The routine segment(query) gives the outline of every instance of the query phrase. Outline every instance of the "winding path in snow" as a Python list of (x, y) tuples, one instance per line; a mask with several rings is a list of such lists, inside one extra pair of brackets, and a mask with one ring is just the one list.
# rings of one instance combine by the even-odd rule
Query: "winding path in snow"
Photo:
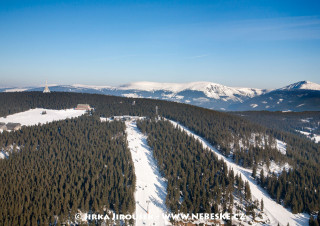
[(181, 129), (185, 131), (188, 135), (192, 136), (196, 139), (201, 142), (204, 148), (207, 148), (216, 153), (219, 158), (224, 160), (229, 167), (233, 169), (235, 174), (241, 175), (243, 180), (247, 180), (249, 183), (253, 199), (257, 199), (260, 201), (263, 197), (264, 205), (264, 210), (269, 218), (270, 220), (270, 225), (277, 225), (278, 223), (285, 226), (289, 223), (291, 225), (308, 225), (309, 218), (309, 214), (293, 214), (288, 210), (273, 200), (267, 192), (259, 186), (256, 182), (251, 176), (251, 171), (235, 164), (232, 160), (223, 156), (220, 152), (201, 137), (195, 134), (187, 128), (172, 120), (167, 120), (170, 122), (176, 127), (177, 126)]
[(137, 127), (135, 120), (134, 119), (126, 122), (126, 130), (129, 149), (130, 149), (134, 165), (136, 177), (136, 190), (135, 194), (136, 208), (135, 214), (138, 218), (134, 224), (138, 226), (148, 225), (158, 225), (160, 226), (167, 225), (171, 224), (162, 217), (167, 212), (165, 203), (167, 192), (166, 193), (167, 185), (165, 179), (161, 176), (152, 152), (147, 143), (146, 136), (143, 135)]

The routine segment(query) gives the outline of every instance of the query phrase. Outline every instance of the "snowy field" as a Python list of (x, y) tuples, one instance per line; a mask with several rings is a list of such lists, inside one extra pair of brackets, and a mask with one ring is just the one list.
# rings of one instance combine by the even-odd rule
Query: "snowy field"
[[(83, 110), (76, 110), (72, 109), (60, 110), (45, 109), (41, 108), (37, 108), (35, 109), (31, 109), (27, 111), (14, 114), (10, 115), (6, 117), (2, 117), (0, 118), (0, 122), (8, 123), (10, 122), (15, 123), (19, 123), (23, 126), (27, 126), (36, 125), (40, 123), (43, 124), (48, 123), (54, 121), (63, 120), (67, 118), (69, 118), (78, 117), (82, 115), (87, 111)], [(40, 114), (44, 111), (46, 111), (46, 114)]]
[(166, 192), (167, 184), (165, 180), (161, 175), (158, 168), (152, 152), (147, 143), (146, 137), (139, 130), (134, 119), (126, 122), (126, 130), (129, 146), (134, 164), (136, 179), (136, 189), (135, 193), (136, 209), (136, 216), (141, 218), (136, 220), (135, 225), (139, 226), (148, 225), (170, 225), (170, 222), (166, 221), (162, 216), (167, 212), (165, 202), (167, 193)]
[(277, 225), (278, 223), (285, 226), (289, 223), (291, 225), (308, 225), (309, 217), (311, 217), (307, 214), (293, 214), (288, 210), (273, 200), (265, 190), (261, 188), (251, 176), (251, 170), (246, 169), (236, 164), (230, 159), (224, 156), (215, 148), (202, 138), (192, 132), (185, 127), (171, 120), (169, 120), (175, 127), (177, 126), (183, 130), (188, 134), (201, 142), (204, 148), (208, 148), (217, 154), (218, 158), (224, 160), (228, 166), (234, 170), (235, 174), (241, 175), (243, 179), (248, 181), (251, 189), (253, 199), (259, 200), (263, 199), (264, 203), (264, 210), (268, 217), (270, 221), (270, 225)]

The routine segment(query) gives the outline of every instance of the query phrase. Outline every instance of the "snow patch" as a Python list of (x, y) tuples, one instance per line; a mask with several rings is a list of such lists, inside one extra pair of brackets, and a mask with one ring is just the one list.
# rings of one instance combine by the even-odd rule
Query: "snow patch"
[(276, 103), (279, 104), (284, 100), (282, 99), (278, 99), (280, 100)]
[(313, 134), (309, 132), (302, 131), (296, 130), (298, 132), (304, 135), (308, 138), (312, 140), (316, 143), (319, 143), (320, 141), (320, 135), (318, 134)]
[(198, 98), (193, 98), (193, 101), (198, 102), (204, 103), (205, 102), (209, 102), (209, 99), (208, 98), (200, 97)]
[[(53, 121), (64, 120), (68, 118), (78, 117), (86, 113), (86, 110), (77, 110), (73, 109), (59, 110), (46, 109), (40, 108), (35, 108), (37, 109), (32, 109), (22, 112), (10, 115), (9, 114), (6, 118), (2, 117), (0, 118), (0, 122), (8, 123), (10, 122), (15, 123), (19, 123), (23, 126), (29, 126), (48, 123)], [(46, 112), (46, 115), (41, 113)]]
[(7, 159), (9, 156), (14, 150), (19, 151), (20, 149), (20, 147), (12, 144), (13, 145), (10, 145), (6, 147), (2, 147), (0, 153), (0, 159)]
[[(265, 163), (263, 166), (264, 172), (264, 176), (271, 176), (270, 173), (272, 174), (272, 173), (278, 176), (280, 175), (283, 170), (285, 170), (287, 173), (291, 168), (292, 170), (292, 166), (291, 166), (287, 163), (282, 164), (278, 164), (271, 160), (269, 168), (268, 168)], [(261, 167), (258, 168), (261, 169)]]
[(8, 153), (2, 150), (0, 152), (0, 159), (3, 159), (8, 158), (9, 154), (8, 156)]
[(14, 88), (12, 89), (8, 89), (3, 92), (23, 92), (29, 89), (25, 88)]
[(181, 100), (185, 97), (181, 95), (180, 95), (176, 95), (175, 98), (179, 100)]
[(122, 96), (129, 98), (144, 98), (136, 93), (128, 93), (126, 94), (122, 94)]
[(82, 88), (93, 89), (98, 90), (107, 89), (111, 89), (114, 87), (108, 86), (103, 86), (87, 85), (77, 84), (73, 84), (72, 87), (77, 88)]
[(172, 93), (168, 94), (162, 93), (161, 96), (165, 98), (163, 99), (175, 99), (180, 100), (184, 98), (185, 97), (181, 95), (177, 95), (174, 93)]
[(102, 122), (106, 122), (107, 120), (108, 119), (104, 117), (100, 117), (100, 121)]
[(284, 142), (277, 139), (276, 138), (277, 145), (276, 143), (276, 148), (278, 149), (281, 154), (286, 155), (286, 148), (287, 144)]

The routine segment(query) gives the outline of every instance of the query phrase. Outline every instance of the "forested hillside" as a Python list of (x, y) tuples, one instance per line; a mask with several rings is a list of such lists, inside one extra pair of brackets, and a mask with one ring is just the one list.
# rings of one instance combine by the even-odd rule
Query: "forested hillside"
[(127, 147), (124, 131), (125, 127), (123, 122), (101, 123), (97, 117), (83, 116), (77, 119), (54, 122), (41, 126), (26, 127), (16, 132), (3, 132), (0, 137), (0, 147), (12, 146), (21, 148), (19, 152), (14, 150), (8, 159), (0, 160), (0, 225), (48, 225), (58, 221), (59, 225), (69, 220), (74, 221), (74, 216), (79, 210), (83, 212), (93, 211), (97, 213), (103, 213), (103, 209), (112, 210), (118, 213), (133, 213), (135, 204), (133, 194), (135, 187), (135, 176), (130, 152)]
[[(230, 112), (233, 114), (238, 115), (245, 118), (250, 121), (260, 124), (269, 128), (274, 128), (279, 130), (286, 131), (296, 134), (300, 133), (297, 131), (303, 131), (312, 133), (316, 134), (320, 134), (320, 111), (312, 112), (271, 112), (263, 111), (259, 112), (251, 111), (246, 112)], [(303, 135), (299, 134), (303, 137)]]
[[(37, 92), (24, 93), (0, 93), (1, 114), (2, 116), (34, 107), (53, 108), (57, 109), (74, 107), (79, 103), (87, 103), (96, 108), (92, 115), (108, 117), (115, 115), (135, 115), (151, 117), (155, 116), (155, 110), (158, 105), (159, 115), (178, 122), (182, 124), (207, 140), (225, 155), (233, 158), (236, 163), (248, 168), (254, 168), (257, 166), (267, 165), (271, 162), (278, 164), (287, 163), (292, 167), (290, 171), (282, 171), (278, 177), (269, 173), (267, 177), (260, 178), (259, 173), (256, 177), (275, 199), (286, 206), (291, 207), (294, 213), (304, 211), (310, 212), (319, 210), (320, 204), (320, 168), (319, 164), (320, 160), (320, 145), (295, 134), (280, 130), (276, 127), (270, 128), (248, 121), (245, 117), (210, 110), (184, 104), (148, 99), (143, 99), (125, 98), (92, 94), (62, 93), (55, 93), (45, 94)], [(286, 151), (283, 155), (275, 146), (276, 139), (280, 140), (286, 143)]]
[(148, 143), (153, 150), (153, 154), (161, 170), (161, 172), (168, 181), (166, 203), (171, 212), (176, 213), (182, 212), (185, 213), (218, 213), (223, 212), (234, 213), (234, 196), (241, 200), (246, 204), (237, 206), (238, 210), (245, 211), (247, 215), (254, 214), (252, 209), (260, 208), (260, 205), (251, 201), (251, 193), (249, 185), (243, 181), (239, 175), (235, 175), (233, 171), (228, 169), (227, 165), (223, 160), (219, 160), (215, 154), (209, 150), (203, 149), (201, 143), (180, 130), (174, 127), (168, 121), (145, 120), (136, 122), (142, 132), (148, 134)]
[[(280, 203), (284, 200), (283, 204), (288, 207), (291, 207), (294, 213), (305, 211), (310, 212), (319, 210), (320, 204), (320, 178), (319, 176), (320, 168), (319, 164), (320, 160), (320, 145), (298, 136), (273, 129), (269, 129), (249, 122), (244, 119), (225, 114), (195, 107), (189, 107), (185, 105), (172, 105), (172, 108), (167, 108), (163, 115), (169, 118), (179, 122), (186, 126), (218, 147), (221, 152), (228, 156), (233, 149), (233, 157), (235, 161), (244, 166), (250, 167), (273, 160), (282, 162), (285, 161), (290, 163), (294, 168), (288, 172), (284, 171), (279, 176), (271, 175), (263, 179), (263, 185), (276, 200)], [(235, 145), (229, 150), (230, 144), (236, 144), (240, 138), (246, 140), (249, 144), (250, 134), (257, 133), (282, 140), (287, 143), (286, 156), (266, 145), (263, 147), (254, 147), (252, 144), (245, 148), (241, 148)], [(183, 114), (175, 114), (176, 111), (183, 112)]]

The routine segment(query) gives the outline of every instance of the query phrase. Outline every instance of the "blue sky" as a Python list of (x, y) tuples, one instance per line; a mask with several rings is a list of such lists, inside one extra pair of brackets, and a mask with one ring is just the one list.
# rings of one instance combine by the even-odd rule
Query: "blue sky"
[(0, 70), (1, 86), (26, 86), (43, 84), (46, 79), (49, 83), (64, 84), (117, 85), (137, 81), (176, 82), (209, 81), (231, 86), (266, 88), (278, 88), (302, 80), (309, 80), (320, 84), (320, 1), (254, 0), (243, 0), (225, 1), (219, 0), (203, 1), (199, 0), (167, 1), (51, 1), (30, 1), (0, 0)]

